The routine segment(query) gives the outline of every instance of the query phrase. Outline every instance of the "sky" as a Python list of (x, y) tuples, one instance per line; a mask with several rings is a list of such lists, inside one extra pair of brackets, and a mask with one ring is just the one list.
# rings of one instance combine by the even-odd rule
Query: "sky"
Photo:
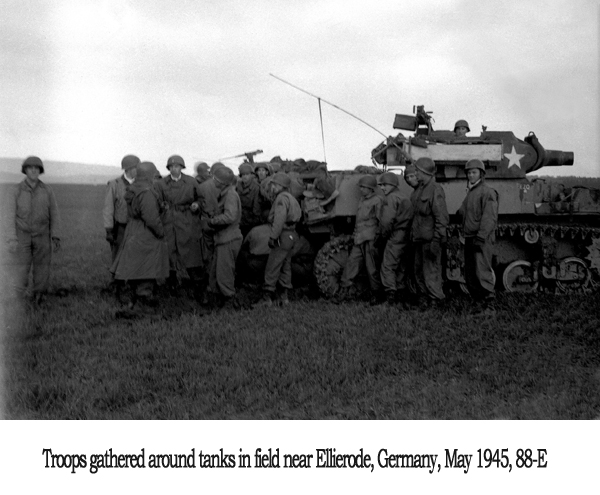
[[(346, 169), (370, 163), (370, 151), (388, 136), (400, 132), (392, 127), (395, 113), (412, 114), (414, 105), (422, 105), (433, 114), (435, 129), (452, 129), (456, 119), (467, 119), (473, 135), (478, 135), (485, 124), (489, 130), (512, 131), (521, 139), (533, 130), (545, 148), (575, 152), (575, 166), (543, 170), (545, 174), (600, 177), (599, 140), (599, 0), (506, 1), (500, 2), (445, 0), (432, 1), (394, 0), (246, 1), (70, 0), (4, 0), (0, 34), (1, 72), (0, 157), (23, 157), (33, 154), (43, 159), (118, 166), (123, 155), (133, 153), (156, 164), (164, 172), (168, 156), (179, 153), (190, 167), (199, 160), (211, 162), (261, 148), (257, 161), (274, 157), (326, 160), (330, 169)], [(373, 128), (322, 102), (324, 146), (317, 99), (281, 82), (271, 73), (359, 117)], [(242, 159), (224, 161), (235, 169)]]

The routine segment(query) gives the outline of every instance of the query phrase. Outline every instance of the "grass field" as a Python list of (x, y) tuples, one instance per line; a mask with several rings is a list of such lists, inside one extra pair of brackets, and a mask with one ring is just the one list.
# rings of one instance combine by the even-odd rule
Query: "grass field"
[(167, 297), (158, 316), (133, 321), (115, 318), (116, 304), (112, 296), (101, 292), (108, 282), (109, 250), (103, 235), (101, 212), (104, 190), (103, 186), (54, 185), (64, 226), (63, 249), (55, 256), (52, 291), (46, 304), (38, 309), (5, 300), (2, 308), (3, 332), (4, 417), (26, 419), (394, 419), (587, 419), (600, 417), (600, 306), (598, 293), (576, 296), (499, 294), (496, 318), (487, 320), (470, 316), (468, 298), (456, 295), (445, 310), (405, 311), (359, 303), (337, 305), (296, 292), (288, 309), (256, 309), (200, 315), (194, 303)]

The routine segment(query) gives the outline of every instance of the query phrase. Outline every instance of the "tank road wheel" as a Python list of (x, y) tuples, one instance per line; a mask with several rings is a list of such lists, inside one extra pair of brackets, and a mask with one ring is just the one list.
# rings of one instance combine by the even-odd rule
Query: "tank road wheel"
[(339, 282), (346, 264), (350, 250), (353, 244), (353, 240), (351, 236), (345, 235), (334, 238), (324, 244), (317, 254), (314, 263), (314, 273), (319, 289), (323, 295), (329, 298), (333, 297), (337, 292), (339, 288)]
[(502, 279), (504, 289), (509, 292), (532, 292), (536, 290), (538, 286), (538, 281), (533, 276), (533, 271), (531, 268), (531, 263), (524, 260), (518, 260), (509, 264), (504, 271)]
[(591, 273), (586, 264), (582, 259), (575, 257), (568, 257), (561, 260), (559, 264), (559, 271), (556, 282), (557, 288), (563, 292), (584, 292), (590, 283), (591, 277)]
[(535, 244), (539, 241), (540, 237), (540, 233), (536, 229), (530, 228), (525, 231), (524, 236), (524, 240), (529, 244)]

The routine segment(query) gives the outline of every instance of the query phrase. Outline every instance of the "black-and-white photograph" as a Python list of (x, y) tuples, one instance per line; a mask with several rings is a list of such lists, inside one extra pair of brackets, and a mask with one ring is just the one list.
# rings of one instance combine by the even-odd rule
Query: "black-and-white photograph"
[[(404, 420), (395, 427), (423, 427), (435, 420), (600, 420), (600, 233), (599, 6), (597, 1), (325, 0), (317, 1), (7, 0), (1, 22), (0, 203), (1, 417), (8, 420), (237, 420), (337, 420), (351, 430), (356, 420)], [(396, 467), (397, 458), (387, 456), (379, 467)], [(274, 463), (274, 450), (262, 449), (267, 463)], [(449, 449), (450, 464), (463, 462)]]

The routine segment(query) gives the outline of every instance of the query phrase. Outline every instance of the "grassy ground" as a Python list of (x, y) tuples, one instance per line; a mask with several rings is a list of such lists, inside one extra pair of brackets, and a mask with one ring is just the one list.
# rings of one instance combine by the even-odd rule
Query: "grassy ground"
[(163, 419), (283, 418), (380, 419), (497, 418), (542, 419), (595, 418), (600, 416), (600, 306), (597, 293), (580, 296), (499, 296), (497, 317), (487, 320), (470, 316), (468, 299), (457, 295), (444, 310), (406, 311), (360, 303), (336, 305), (295, 293), (288, 309), (255, 309), (201, 316), (192, 301), (166, 297), (158, 316), (126, 321), (115, 317), (116, 305), (113, 297), (100, 291), (108, 282), (109, 254), (100, 220), (103, 187), (54, 186), (64, 222), (63, 249), (55, 258), (52, 293), (44, 307), (34, 310), (23, 304), (4, 304), (2, 337), (5, 386), (4, 413), (7, 418), (48, 419)]

